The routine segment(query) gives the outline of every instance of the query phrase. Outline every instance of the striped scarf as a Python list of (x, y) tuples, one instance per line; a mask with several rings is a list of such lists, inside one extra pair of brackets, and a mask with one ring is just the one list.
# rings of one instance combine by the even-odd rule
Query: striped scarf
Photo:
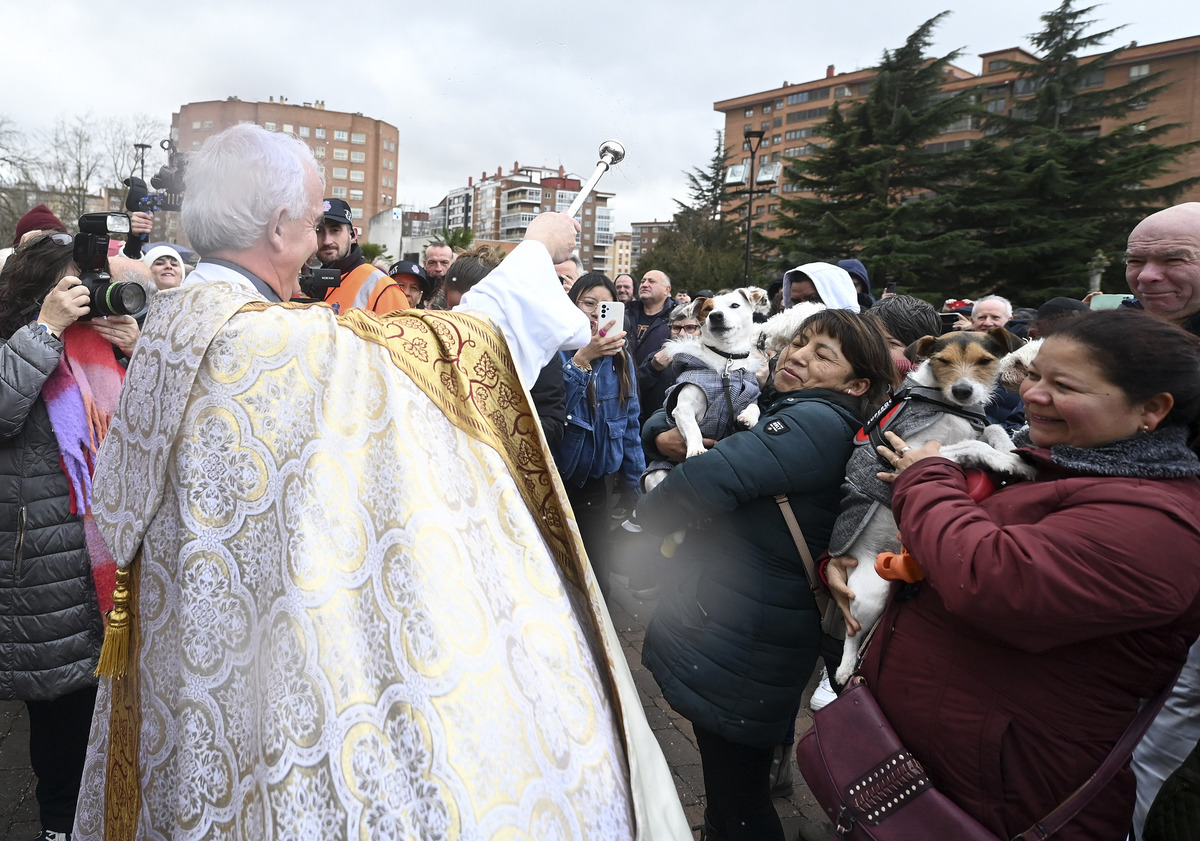
[(111, 611), (116, 569), (115, 560), (101, 536), (92, 516), (92, 477), (96, 454), (109, 428), (125, 372), (114, 356), (112, 345), (86, 324), (76, 322), (63, 333), (64, 351), (58, 365), (48, 378), (42, 392), (60, 451), (62, 467), (70, 485), (71, 512), (81, 516), (99, 607), (103, 615)]

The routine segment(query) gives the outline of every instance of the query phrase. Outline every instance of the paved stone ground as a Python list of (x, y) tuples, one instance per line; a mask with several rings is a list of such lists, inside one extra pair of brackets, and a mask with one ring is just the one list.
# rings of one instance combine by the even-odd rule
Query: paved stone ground
[[(658, 738), (673, 773), (677, 790), (686, 815), (696, 837), (703, 822), (704, 800), (700, 760), (691, 724), (672, 711), (663, 699), (653, 678), (640, 662), (640, 651), (645, 628), (657, 603), (637, 599), (625, 588), (615, 585), (609, 608), (642, 699), (649, 723)], [(0, 840), (23, 841), (34, 838), (40, 828), (34, 792), (35, 779), (29, 766), (28, 743), (28, 721), (24, 704), (17, 702), (0, 702)], [(775, 798), (774, 803), (789, 841), (824, 841), (831, 836), (831, 827), (797, 773), (797, 783), (791, 796)], [(814, 678), (805, 696), (797, 726), (797, 733), (803, 733), (812, 724), (807, 702), (815, 682)]]

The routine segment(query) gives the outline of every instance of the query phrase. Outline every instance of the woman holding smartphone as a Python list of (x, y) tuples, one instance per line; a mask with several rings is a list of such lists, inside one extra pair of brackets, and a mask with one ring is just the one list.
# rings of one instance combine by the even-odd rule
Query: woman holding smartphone
[(577, 280), (567, 295), (591, 320), (592, 340), (578, 351), (560, 351), (566, 394), (566, 427), (562, 441), (551, 449), (567, 490), (582, 537), (602, 592), (607, 595), (611, 568), (609, 527), (614, 495), (621, 491), (637, 496), (639, 478), (646, 465), (640, 440), (639, 407), (633, 361), (626, 347), (624, 325), (616, 318), (600, 324), (599, 313), (602, 304), (618, 300), (614, 283), (601, 273), (587, 273)]

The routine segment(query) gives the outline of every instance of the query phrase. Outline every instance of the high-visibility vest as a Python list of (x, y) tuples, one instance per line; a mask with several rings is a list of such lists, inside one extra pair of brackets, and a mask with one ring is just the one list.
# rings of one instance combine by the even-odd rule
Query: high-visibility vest
[(335, 305), (341, 313), (353, 307), (383, 313), (409, 308), (407, 299), (401, 291), (400, 297), (403, 302), (400, 306), (392, 305), (395, 299), (393, 295), (387, 296), (388, 302), (379, 308), (380, 300), (390, 287), (396, 286), (396, 282), (380, 269), (368, 263), (363, 263), (343, 276), (341, 285), (330, 290), (325, 302)]

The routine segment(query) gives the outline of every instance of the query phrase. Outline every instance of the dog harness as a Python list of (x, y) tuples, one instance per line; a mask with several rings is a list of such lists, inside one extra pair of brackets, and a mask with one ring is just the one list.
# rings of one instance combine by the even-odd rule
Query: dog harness
[[(933, 408), (935, 414), (952, 414), (967, 419), (979, 433), (988, 425), (982, 402), (964, 406), (948, 401), (940, 389), (919, 385), (905, 385), (890, 398), (864, 425), (855, 436), (855, 444), (861, 446), (869, 444), (874, 448), (880, 446), (890, 446), (884, 435), (914, 403), (922, 403)], [(892, 465), (881, 456), (877, 456), (879, 461), (890, 469)]]

